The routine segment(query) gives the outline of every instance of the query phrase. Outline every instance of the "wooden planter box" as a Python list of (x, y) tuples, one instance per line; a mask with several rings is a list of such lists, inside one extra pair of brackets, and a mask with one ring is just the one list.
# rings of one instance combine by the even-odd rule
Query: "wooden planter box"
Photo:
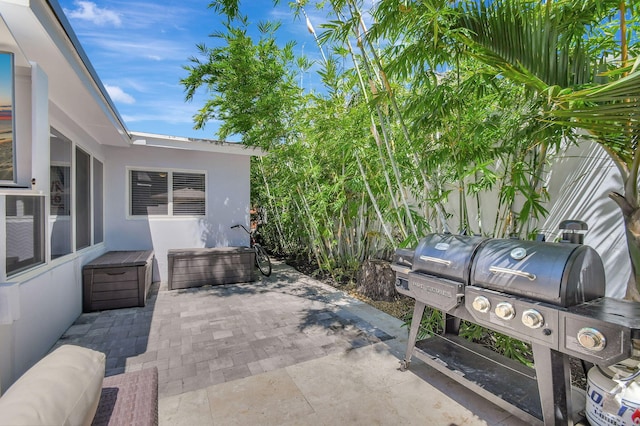
[(128, 307), (145, 306), (147, 294), (152, 282), (152, 273), (153, 251), (111, 251), (97, 258), (83, 267), (83, 311), (87, 312)]
[(168, 251), (168, 290), (203, 286), (204, 285), (216, 285), (255, 281), (254, 269), (255, 253), (253, 249), (245, 247), (219, 247), (215, 248), (173, 249)]

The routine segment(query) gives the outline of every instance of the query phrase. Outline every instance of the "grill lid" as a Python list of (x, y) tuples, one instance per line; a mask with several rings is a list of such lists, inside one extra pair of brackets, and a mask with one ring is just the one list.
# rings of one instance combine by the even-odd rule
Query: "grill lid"
[(471, 262), (472, 262), (474, 253), (479, 244), (486, 240), (484, 237), (474, 236), (467, 236), (447, 234), (429, 234), (422, 239), (416, 248), (413, 261), (413, 272), (419, 272), (468, 284)]
[(485, 242), (478, 250), (473, 267), (470, 283), (475, 286), (496, 290), (566, 307), (604, 296), (605, 283), (604, 270), (601, 258), (596, 251), (589, 246), (565, 243), (552, 243), (504, 239), (492, 239)]
[(406, 268), (410, 269), (412, 268), (415, 251), (411, 249), (400, 248), (395, 250), (395, 252), (393, 256), (393, 260), (392, 265), (399, 265)]

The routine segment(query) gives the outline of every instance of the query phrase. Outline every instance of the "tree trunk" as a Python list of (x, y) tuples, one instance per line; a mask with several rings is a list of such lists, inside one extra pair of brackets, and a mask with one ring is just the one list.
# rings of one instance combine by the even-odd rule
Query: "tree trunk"
[(631, 300), (640, 301), (640, 290), (638, 286), (640, 283), (640, 207), (631, 205), (627, 199), (623, 195), (613, 192), (608, 195), (618, 204), (622, 211), (625, 226), (625, 230), (628, 250), (631, 262), (632, 273), (627, 286), (625, 298)]
[(396, 297), (395, 282), (395, 274), (391, 268), (389, 261), (379, 260), (365, 260), (362, 265), (358, 274), (357, 281), (357, 286), (356, 290), (361, 294), (373, 300), (391, 301)]

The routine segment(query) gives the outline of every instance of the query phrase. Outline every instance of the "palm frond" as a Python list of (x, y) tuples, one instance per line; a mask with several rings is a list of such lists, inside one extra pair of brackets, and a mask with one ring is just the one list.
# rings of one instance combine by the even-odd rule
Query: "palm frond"
[[(581, 40), (587, 27), (576, 27), (565, 21), (567, 15), (560, 13), (553, 13), (542, 3), (533, 2), (528, 5), (509, 0), (500, 0), (487, 4), (483, 2), (473, 2), (464, 6), (464, 13), (460, 15), (459, 25), (470, 32), (459, 33), (458, 37), (471, 48), (474, 54), (484, 62), (493, 65), (499, 70), (522, 76), (535, 76), (533, 88), (539, 89), (541, 85), (567, 87), (592, 82), (594, 78), (593, 61), (583, 49)], [(525, 83), (530, 81), (525, 78), (519, 78), (518, 82)]]

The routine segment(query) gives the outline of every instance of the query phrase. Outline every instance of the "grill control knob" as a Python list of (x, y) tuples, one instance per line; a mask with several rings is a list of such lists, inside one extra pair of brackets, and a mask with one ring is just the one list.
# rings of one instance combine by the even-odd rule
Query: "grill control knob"
[(538, 311), (534, 309), (528, 309), (523, 312), (522, 317), (522, 323), (526, 326), (533, 329), (539, 328), (544, 325), (544, 318), (542, 314)]
[(477, 311), (481, 312), (482, 313), (486, 313), (490, 310), (491, 306), (489, 299), (484, 296), (476, 296), (472, 304), (473, 308)]
[(510, 303), (506, 302), (501, 302), (496, 305), (495, 312), (498, 317), (504, 320), (510, 320), (514, 318), (516, 314), (514, 307)]
[(599, 351), (603, 350), (606, 346), (606, 338), (601, 332), (596, 329), (588, 327), (586, 327), (579, 330), (577, 334), (577, 338), (580, 345), (586, 349), (594, 351)]

